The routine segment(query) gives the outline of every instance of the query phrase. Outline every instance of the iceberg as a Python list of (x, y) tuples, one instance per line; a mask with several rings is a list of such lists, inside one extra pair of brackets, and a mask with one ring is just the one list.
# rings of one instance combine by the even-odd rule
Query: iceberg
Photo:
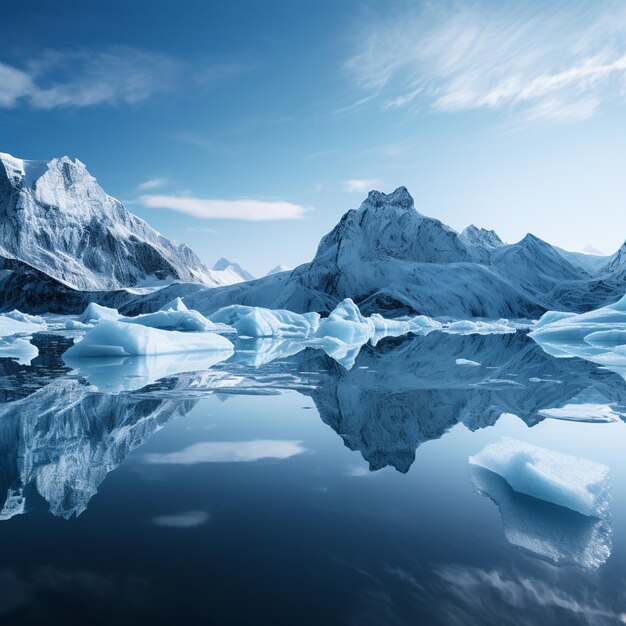
[(329, 315), (329, 316), (321, 321), (315, 335), (318, 338), (330, 338), (350, 345), (366, 343), (375, 334), (375, 325), (371, 318), (365, 318), (361, 313), (358, 307), (349, 297), (340, 302), (337, 306)]
[(608, 516), (600, 518), (586, 516), (572, 510), (516, 492), (509, 485), (501, 476), (474, 464), (470, 469), (470, 476), (478, 493), (490, 499), (498, 506), (502, 520), (505, 537), (508, 543), (528, 554), (557, 566), (574, 565), (586, 571), (593, 571), (605, 563), (611, 554), (613, 529), (612, 519)]
[(305, 338), (311, 336), (319, 326), (320, 314), (313, 312), (300, 314), (285, 310), (272, 310), (259, 307), (254, 307), (239, 305), (232, 305), (220, 309), (208, 317), (211, 322), (223, 324), (233, 327), (238, 335), (255, 338), (266, 337), (300, 337)]
[(153, 313), (148, 313), (132, 317), (123, 316), (115, 309), (102, 306), (91, 302), (80, 317), (76, 320), (68, 320), (64, 327), (69, 330), (87, 330), (94, 327), (94, 325), (103, 320), (116, 321), (129, 324), (136, 324), (158, 329), (191, 332), (213, 332), (224, 329), (218, 327), (197, 311), (189, 310), (179, 297)]
[(47, 328), (46, 322), (42, 317), (30, 315), (15, 310), (7, 313), (0, 314), (0, 337), (7, 337), (18, 334), (30, 334), (43, 331)]
[(201, 314), (194, 310), (189, 310), (179, 298), (175, 302), (167, 305), (158, 311), (151, 313), (144, 314), (133, 317), (124, 317), (120, 318), (121, 322), (129, 324), (137, 324), (153, 328), (189, 332), (214, 332), (220, 328), (214, 324)]
[(469, 458), (469, 464), (480, 466), (499, 475), (506, 480), (513, 490), (578, 512), (583, 515), (601, 518), (608, 515), (610, 507), (609, 478), (609, 469), (604, 465), (588, 460), (533, 446), (524, 442), (511, 439), (504, 439), (499, 442), (488, 445), (478, 454)]
[(87, 325), (96, 323), (102, 320), (116, 320), (120, 318), (120, 315), (117, 309), (102, 306), (92, 301), (87, 307), (83, 313), (79, 316), (77, 321), (81, 324)]
[(176, 354), (187, 352), (222, 351), (232, 353), (233, 345), (228, 339), (212, 332), (194, 333), (189, 333), (177, 331), (168, 331), (135, 324), (130, 324), (118, 321), (103, 320), (96, 326), (87, 332), (83, 338), (66, 351), (64, 356), (72, 358), (93, 357), (118, 357), (140, 355)]

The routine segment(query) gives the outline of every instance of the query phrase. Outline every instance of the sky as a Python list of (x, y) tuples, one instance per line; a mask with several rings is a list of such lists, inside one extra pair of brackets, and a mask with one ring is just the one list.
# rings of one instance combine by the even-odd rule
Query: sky
[(504, 241), (516, 242), (529, 232), (566, 249), (581, 250), (590, 245), (610, 255), (626, 240), (626, 2), (503, 2), (299, 0), (105, 1), (51, 3), (33, 0), (6, 7), (0, 25), (0, 150), (28, 160), (66, 155), (82, 160), (106, 191), (169, 238), (188, 243), (210, 266), (223, 255), (259, 276), (278, 264), (292, 267), (313, 257), (319, 240), (349, 208), (357, 208), (371, 188), (389, 192), (403, 184), (412, 193), (417, 209), (460, 230), (471, 223), (496, 230)]

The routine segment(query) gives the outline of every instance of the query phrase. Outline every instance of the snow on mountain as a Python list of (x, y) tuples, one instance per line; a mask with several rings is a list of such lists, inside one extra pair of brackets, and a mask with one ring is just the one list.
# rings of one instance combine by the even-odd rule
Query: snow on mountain
[(290, 271), (292, 271), (293, 268), (288, 267), (284, 265), (279, 264), (268, 272), (265, 276), (270, 276), (274, 274)]
[(329, 312), (342, 298), (351, 297), (366, 314), (377, 312), (397, 315), (418, 313), (433, 316), (534, 317), (547, 308), (556, 308), (547, 294), (556, 286), (590, 280), (589, 274), (560, 256), (550, 245), (529, 234), (518, 244), (506, 245), (491, 231), (470, 227), (460, 234), (436, 219), (424, 216), (415, 209), (412, 198), (404, 186), (389, 194), (373, 191), (357, 210), (349, 210), (331, 232), (322, 238), (314, 259), (287, 274), (275, 274), (250, 283), (213, 291), (201, 290), (188, 297), (192, 308), (207, 313), (232, 303), (288, 309), (300, 312), (311, 311)]
[(505, 245), (495, 231), (477, 227), (472, 224), (462, 231), (461, 236), (466, 242), (472, 245), (479, 246), (489, 249), (495, 249)]
[(617, 274), (623, 280), (626, 276), (626, 241), (613, 256), (608, 257), (608, 262), (600, 269), (600, 273), (607, 274)]
[(165, 284), (174, 281), (183, 281), (211, 286), (228, 283), (220, 276), (214, 276), (188, 246), (172, 242), (158, 233), (142, 220), (128, 212), (119, 201), (106, 194), (80, 161), (64, 157), (43, 161), (28, 161), (0, 153), (0, 257), (17, 260), (72, 288), (82, 290), (104, 290)]
[(252, 274), (243, 268), (237, 263), (233, 263), (222, 256), (214, 265), (211, 273), (220, 272), (224, 273), (224, 276), (230, 278), (230, 283), (233, 284), (237, 282), (254, 280), (255, 278)]

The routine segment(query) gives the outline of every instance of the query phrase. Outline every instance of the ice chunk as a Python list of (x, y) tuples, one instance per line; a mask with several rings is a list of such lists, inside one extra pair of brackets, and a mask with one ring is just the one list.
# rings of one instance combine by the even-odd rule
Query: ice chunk
[(29, 339), (25, 337), (14, 337), (12, 338), (0, 338), (0, 358), (10, 358), (14, 359), (20, 364), (25, 365), (29, 365), (33, 359), (37, 357), (39, 352), (37, 347), (30, 343)]
[(186, 352), (219, 351), (232, 352), (233, 346), (229, 340), (215, 333), (208, 332), (198, 333), (190, 333), (175, 331), (166, 331), (136, 324), (130, 324), (118, 321), (102, 320), (99, 324), (85, 334), (84, 338), (66, 351), (65, 356), (70, 357), (102, 357), (140, 355), (174, 354)]
[(15, 310), (0, 315), (0, 337), (7, 337), (18, 334), (30, 334), (43, 331), (47, 328), (47, 324), (43, 318), (22, 313), (19, 311)]
[(467, 320), (461, 320), (449, 323), (441, 331), (450, 334), (468, 335), (473, 334), (483, 335), (494, 334), (511, 334), (516, 332), (516, 328), (507, 320), (502, 318), (494, 322)]
[(533, 446), (524, 442), (511, 439), (504, 439), (499, 442), (488, 445), (478, 454), (469, 458), (470, 464), (478, 465), (498, 474), (504, 478), (515, 491), (568, 508), (588, 516), (602, 517), (609, 513), (609, 471), (606, 466), (592, 461)]
[(471, 360), (462, 358), (458, 358), (456, 359), (456, 363), (457, 365), (468, 366), (479, 366), (482, 365), (478, 362)]
[(606, 423), (618, 421), (622, 419), (626, 420), (626, 408), (618, 405), (595, 388), (591, 387), (582, 391), (561, 406), (541, 409), (538, 412), (540, 416), (562, 420), (595, 423)]
[(187, 306), (186, 306), (181, 298), (178, 297), (173, 300), (169, 302), (160, 309), (162, 311), (184, 311), (188, 310)]
[(83, 324), (87, 324), (99, 322), (101, 320), (116, 320), (120, 318), (120, 314), (116, 309), (102, 306), (92, 302), (87, 307), (83, 313), (79, 316), (78, 321)]
[(319, 314), (314, 312), (303, 314), (299, 314), (286, 310), (275, 310), (239, 305), (232, 305), (218, 310), (208, 317), (210, 321), (234, 327), (239, 336), (256, 337), (309, 337), (316, 331), (320, 318)]
[(121, 317), (118, 321), (128, 324), (136, 324), (158, 329), (182, 331), (187, 332), (215, 332), (221, 329), (197, 311), (184, 308), (162, 310), (152, 313), (144, 314), (133, 317)]
[(347, 344), (364, 344), (374, 335), (375, 329), (374, 322), (369, 318), (365, 318), (356, 305), (349, 297), (338, 304), (336, 308), (331, 312), (327, 318), (321, 320), (315, 336), (321, 338), (325, 338), (329, 337)]
[(610, 516), (599, 518), (587, 516), (563, 507), (514, 491), (501, 476), (479, 466), (470, 466), (470, 475), (478, 492), (492, 500), (500, 510), (506, 540), (515, 547), (529, 554), (558, 566), (571, 564), (592, 572), (607, 561), (612, 551), (613, 524)]
[(426, 316), (422, 315), (407, 319), (387, 319), (378, 314), (374, 314), (369, 317), (374, 327), (374, 332), (370, 339), (370, 343), (375, 346), (382, 339), (386, 337), (395, 337), (404, 335), (410, 333), (424, 335), (435, 330), (441, 330), (442, 324)]
[(547, 311), (533, 326), (533, 330), (540, 328), (552, 323), (566, 319), (576, 316), (576, 313), (569, 312), (555, 311)]

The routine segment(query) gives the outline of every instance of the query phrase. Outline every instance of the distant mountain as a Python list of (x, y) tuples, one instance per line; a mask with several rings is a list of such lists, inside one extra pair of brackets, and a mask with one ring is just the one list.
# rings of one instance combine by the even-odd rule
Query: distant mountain
[[(571, 263), (583, 269), (589, 273), (595, 275), (601, 272), (602, 268), (606, 266), (610, 259), (610, 257), (599, 253), (597, 254), (589, 252), (574, 252), (555, 247), (555, 250)], [(591, 245), (584, 249), (587, 250), (591, 248)]]
[(268, 272), (267, 272), (266, 276), (271, 276), (271, 275), (289, 271), (290, 271), (294, 268), (292, 268), (282, 265), (278, 265), (272, 269)]
[(104, 290), (152, 287), (179, 281), (215, 286), (230, 283), (222, 275), (211, 273), (187, 245), (172, 242), (151, 228), (147, 223), (128, 212), (119, 201), (106, 194), (80, 161), (64, 157), (43, 161), (28, 161), (0, 153), (0, 265), (4, 270), (14, 272), (35, 270), (69, 288), (79, 290)]
[(212, 269), (213, 272), (223, 272), (225, 277), (232, 278), (231, 283), (254, 280), (256, 279), (252, 274), (243, 268), (237, 263), (233, 263), (222, 256), (215, 264)]
[[(626, 250), (612, 258), (607, 271), (597, 271), (574, 262), (548, 243), (531, 234), (514, 244), (504, 244), (495, 232), (471, 226), (459, 234), (441, 221), (419, 214), (407, 189), (401, 186), (391, 194), (372, 191), (358, 209), (348, 211), (330, 233), (323, 237), (313, 260), (288, 273), (278, 273), (245, 284), (212, 290), (200, 289), (187, 297), (186, 304), (207, 313), (233, 303), (288, 309), (300, 312), (312, 310), (328, 312), (343, 298), (351, 296), (365, 313), (380, 312), (390, 315), (422, 313), (433, 316), (533, 317), (548, 309), (584, 310), (619, 299), (626, 288), (619, 268), (626, 270)], [(155, 307), (158, 299), (150, 299), (134, 306)]]

